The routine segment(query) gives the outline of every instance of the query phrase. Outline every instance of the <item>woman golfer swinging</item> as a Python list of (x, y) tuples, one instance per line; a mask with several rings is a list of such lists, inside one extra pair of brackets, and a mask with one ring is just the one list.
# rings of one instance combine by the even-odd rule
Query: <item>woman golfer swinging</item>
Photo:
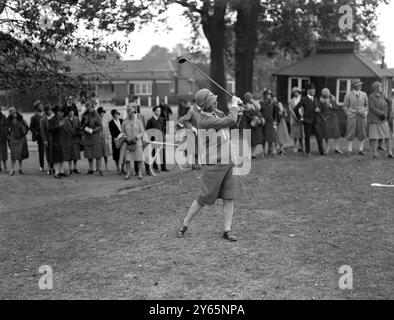
[[(180, 124), (189, 129), (193, 127), (199, 130), (198, 134), (200, 159), (202, 163), (201, 180), (201, 191), (199, 197), (193, 202), (181, 228), (177, 231), (177, 237), (182, 238), (187, 230), (194, 216), (206, 205), (214, 205), (217, 199), (223, 199), (224, 223), (224, 231), (223, 238), (230, 241), (237, 241), (237, 237), (232, 234), (231, 231), (234, 203), (234, 189), (233, 164), (231, 158), (230, 128), (232, 128), (236, 125), (239, 114), (243, 111), (242, 102), (240, 98), (233, 96), (232, 101), (232, 105), (228, 117), (217, 108), (217, 97), (207, 89), (203, 89), (196, 93), (195, 100), (196, 106), (191, 110), (184, 117), (179, 119)], [(208, 143), (206, 131), (211, 129), (215, 130), (221, 139), (217, 139), (214, 143)], [(209, 152), (209, 155), (215, 154), (216, 158), (213, 165), (211, 161), (204, 161), (207, 157)], [(227, 149), (230, 152), (220, 152)]]

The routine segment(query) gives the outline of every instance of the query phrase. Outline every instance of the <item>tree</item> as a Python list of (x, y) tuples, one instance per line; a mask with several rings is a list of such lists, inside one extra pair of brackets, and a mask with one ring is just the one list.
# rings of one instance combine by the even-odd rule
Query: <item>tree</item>
[[(217, 83), (223, 87), (226, 87), (225, 64), (224, 57), (224, 53), (226, 45), (225, 39), (226, 37), (226, 15), (228, 4), (228, 0), (209, 0), (197, 1), (175, 0), (166, 1), (167, 5), (174, 4), (178, 4), (184, 7), (185, 9), (184, 13), (191, 23), (194, 31), (194, 38), (198, 38), (200, 31), (199, 27), (201, 26), (204, 34), (208, 41), (210, 48), (210, 75)], [(219, 108), (227, 113), (227, 95), (212, 84), (210, 89), (218, 95)]]
[[(362, 41), (360, 49), (360, 54), (369, 60), (375, 63), (381, 63), (385, 56), (385, 47), (384, 45), (378, 36), (377, 36), (372, 40), (366, 40)], [(387, 67), (386, 64), (385, 67)]]
[[(333, 2), (328, 1), (290, 0), (270, 0), (260, 2), (260, 7), (256, 3), (252, 9), (252, 0), (233, 2), (233, 6), (238, 12), (236, 25), (248, 26), (248, 34), (240, 32), (243, 42), (237, 42), (240, 36), (236, 36), (235, 44), (235, 52), (240, 51), (252, 53), (256, 47), (259, 58), (264, 57), (273, 63), (280, 61), (283, 63), (290, 62), (297, 58), (310, 55), (314, 52), (316, 41), (321, 40), (335, 41), (340, 40), (352, 40), (360, 42), (373, 41), (375, 36), (377, 17), (377, 8), (383, 3), (388, 4), (387, 0), (370, 0), (358, 1), (340, 0)], [(250, 81), (253, 77), (253, 71), (247, 63), (246, 54), (235, 54), (234, 58), (237, 72), (236, 81), (242, 83), (237, 90), (238, 95), (253, 88)], [(354, 24), (352, 29), (340, 29), (339, 20), (341, 16), (340, 9), (342, 5), (350, 5), (353, 9)], [(254, 16), (245, 14), (251, 10), (258, 10), (259, 14), (256, 25), (254, 21)], [(258, 42), (253, 41), (255, 32), (257, 32)], [(244, 41), (248, 35), (250, 37), (249, 41)]]
[(141, 59), (143, 60), (170, 60), (174, 59), (174, 58), (169, 49), (158, 45), (153, 45), (155, 46), (152, 46), (148, 53)]
[(241, 96), (248, 91), (252, 91), (253, 87), (254, 62), (257, 43), (258, 41), (257, 22), (261, 6), (260, 0), (234, 0), (232, 3), (233, 8), (237, 11), (237, 18), (234, 29), (235, 33), (235, 67), (236, 89), (236, 95)]
[[(117, 41), (109, 42), (105, 41), (105, 35), (118, 31), (132, 32), (138, 24), (148, 21), (157, 13), (150, 13), (156, 6), (150, 6), (150, 1), (139, 1), (138, 6), (125, 0), (119, 8), (118, 1), (110, 0), (87, 0), (83, 1), (69, 0), (60, 1), (46, 0), (0, 0), (0, 72), (0, 86), (4, 88), (16, 88), (24, 90), (43, 86), (58, 93), (66, 94), (70, 91), (78, 91), (86, 83), (81, 76), (72, 76), (68, 67), (61, 60), (62, 52), (71, 53), (95, 64), (95, 54), (105, 51), (122, 50), (126, 46)], [(90, 36), (80, 32), (79, 24), (83, 24), (90, 33)], [(123, 18), (122, 9), (127, 13), (127, 19)]]

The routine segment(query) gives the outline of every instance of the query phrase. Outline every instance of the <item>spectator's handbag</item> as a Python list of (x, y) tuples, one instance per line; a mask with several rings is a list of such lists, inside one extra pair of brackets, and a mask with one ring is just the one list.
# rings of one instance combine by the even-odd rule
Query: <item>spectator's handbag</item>
[(127, 150), (130, 152), (135, 152), (137, 149), (136, 142), (132, 141), (128, 142), (127, 143)]

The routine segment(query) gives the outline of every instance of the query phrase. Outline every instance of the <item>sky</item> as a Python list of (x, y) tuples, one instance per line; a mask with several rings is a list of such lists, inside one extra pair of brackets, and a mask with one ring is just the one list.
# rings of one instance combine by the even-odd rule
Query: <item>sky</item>
[(380, 11), (380, 15), (378, 19), (377, 29), (377, 33), (381, 38), (386, 48), (386, 62), (389, 68), (394, 68), (394, 38), (393, 34), (394, 30), (394, 0), (390, 0), (390, 4), (382, 6), (379, 11)]
[[(191, 32), (190, 26), (187, 20), (181, 15), (182, 9), (179, 5), (171, 6), (167, 14), (171, 18), (168, 20), (172, 31), (166, 32), (158, 25), (150, 24), (137, 31), (133, 32), (128, 38), (131, 40), (131, 44), (128, 50), (124, 56), (125, 59), (140, 59), (148, 52), (152, 45), (156, 44), (171, 49), (178, 43), (188, 43), (190, 38)], [(386, 63), (390, 68), (394, 68), (394, 38), (393, 34), (394, 30), (394, 0), (390, 0), (390, 5), (383, 5), (379, 10), (379, 16), (377, 26), (377, 33), (385, 45), (386, 49)], [(208, 48), (208, 43), (204, 41), (204, 46)]]

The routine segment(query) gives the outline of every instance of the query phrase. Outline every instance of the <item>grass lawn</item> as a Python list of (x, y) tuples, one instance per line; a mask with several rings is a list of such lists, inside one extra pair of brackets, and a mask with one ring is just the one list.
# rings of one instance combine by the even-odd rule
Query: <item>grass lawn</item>
[[(309, 159), (290, 153), (283, 159), (268, 158), (254, 161), (251, 174), (239, 180), (239, 193), (234, 220), (234, 231), (241, 240), (234, 244), (222, 240), (222, 218), (220, 202), (215, 206), (205, 209), (195, 220), (185, 239), (176, 239), (175, 233), (199, 188), (198, 171), (181, 172), (175, 169), (170, 173), (138, 181), (125, 182), (112, 172), (105, 177), (74, 176), (58, 181), (37, 172), (37, 153), (31, 151), (31, 158), (26, 164), (29, 175), (25, 177), (0, 174), (0, 299), (368, 299), (394, 299), (394, 216), (393, 211), (394, 189), (371, 188), (371, 182), (385, 183), (394, 178), (394, 162), (384, 158), (374, 161), (370, 155), (363, 157), (331, 156), (327, 158), (315, 156)], [(38, 289), (39, 269), (43, 264), (53, 267), (54, 289), (45, 291)], [(338, 268), (347, 264), (353, 268), (353, 290), (341, 291), (338, 285), (339, 276)], [(85, 160), (80, 168), (87, 169)]]

